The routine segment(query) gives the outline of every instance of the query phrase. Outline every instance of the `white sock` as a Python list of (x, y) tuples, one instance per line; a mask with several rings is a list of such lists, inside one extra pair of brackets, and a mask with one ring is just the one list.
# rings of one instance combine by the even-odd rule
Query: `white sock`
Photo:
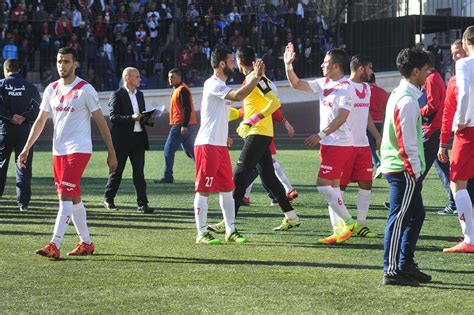
[(198, 234), (200, 237), (204, 233), (208, 231), (207, 228), (207, 224), (208, 202), (208, 197), (201, 195), (198, 193), (195, 194), (194, 202), (194, 206), (195, 218)]
[(235, 231), (235, 227), (234, 223), (235, 219), (235, 205), (234, 200), (232, 196), (232, 192), (220, 192), (219, 195), (219, 203), (222, 211), (225, 224), (226, 235), (230, 235), (231, 234)]
[(330, 207), (335, 211), (335, 213), (345, 221), (346, 221), (352, 218), (348, 211), (343, 202), (342, 195), (342, 194), (337, 193), (337, 191), (331, 186), (317, 186), (318, 191), (322, 194), (325, 199)]
[(250, 197), (253, 185), (253, 181), (247, 188), (245, 192), (245, 195), (244, 196), (248, 198)]
[(282, 184), (284, 188), (287, 193), (292, 190), (293, 190), (293, 187), (290, 182), (287, 176), (282, 167), (278, 161), (274, 161), (273, 164), (276, 176)]
[(457, 207), (459, 221), (461, 225), (463, 236), (464, 234), (464, 242), (468, 244), (474, 245), (474, 229), (472, 220), (473, 215), (472, 214), (473, 209), (471, 200), (468, 191), (465, 189), (457, 191), (454, 195), (454, 199), (456, 204), (456, 209)]
[(53, 237), (51, 241), (55, 244), (57, 248), (60, 248), (63, 239), (69, 224), (71, 220), (72, 212), (72, 208), (73, 204), (72, 201), (67, 201), (59, 200), (59, 209), (55, 223), (53, 234)]
[[(328, 206), (328, 210), (331, 223), (333, 229), (336, 234), (340, 232), (341, 232), (342, 228), (344, 225), (344, 220), (338, 215), (337, 214), (331, 206)], [(345, 192), (340, 190), (340, 187), (333, 188), (339, 196), (341, 198), (342, 198), (342, 194)]]
[(91, 244), (91, 240), (90, 235), (87, 224), (86, 217), (86, 210), (84, 205), (83, 202), (79, 202), (81, 203), (75, 204), (72, 207), (72, 220), (76, 229), (76, 231), (81, 241), (87, 244)]
[(298, 217), (295, 211), (293, 210), (289, 211), (284, 213), (285, 217), (289, 220), (297, 220), (298, 218)]
[(358, 224), (363, 225), (365, 225), (369, 209), (371, 196), (371, 190), (367, 190), (361, 189), (359, 187), (357, 198), (357, 220)]

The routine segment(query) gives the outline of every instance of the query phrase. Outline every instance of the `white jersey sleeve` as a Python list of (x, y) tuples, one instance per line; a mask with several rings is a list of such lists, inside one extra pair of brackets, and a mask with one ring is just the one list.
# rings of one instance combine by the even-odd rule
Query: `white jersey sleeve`
[(51, 113), (51, 99), (53, 92), (54, 94), (54, 88), (53, 90), (52, 84), (49, 84), (44, 91), (43, 94), (42, 100), (40, 106), (40, 110), (44, 111), (45, 112)]
[(226, 95), (233, 89), (228, 86), (222, 81), (219, 80), (217, 84), (213, 85), (211, 85), (211, 89), (209, 90), (209, 94), (213, 95), (223, 100), (225, 100)]
[(315, 93), (320, 93), (322, 89), (323, 84), (325, 79), (323, 78), (318, 78), (320, 79), (316, 79), (309, 81), (308, 82), (308, 83), (310, 87), (313, 91)]

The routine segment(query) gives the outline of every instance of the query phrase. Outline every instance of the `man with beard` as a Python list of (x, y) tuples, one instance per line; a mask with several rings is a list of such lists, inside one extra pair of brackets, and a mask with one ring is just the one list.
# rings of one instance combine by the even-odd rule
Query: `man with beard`
[(201, 125), (195, 140), (195, 148), (196, 172), (194, 208), (198, 234), (196, 240), (197, 244), (219, 244), (220, 240), (216, 239), (209, 233), (207, 225), (208, 197), (211, 192), (219, 192), (219, 203), (222, 210), (225, 223), (225, 238), (227, 242), (244, 243), (248, 240), (236, 230), (234, 224), (235, 212), (232, 194), (234, 186), (231, 163), (227, 145), (228, 135), (229, 107), (227, 101), (241, 101), (250, 94), (260, 80), (265, 70), (262, 60), (257, 60), (254, 65), (254, 75), (248, 78), (246, 84), (236, 90), (232, 89), (225, 84), (232, 74), (234, 66), (232, 53), (225, 49), (218, 49), (211, 54), (211, 65), (213, 69), (213, 75), (204, 83), (201, 110)]
[[(381, 137), (369, 113), (371, 91), (368, 82), (373, 72), (372, 67), (372, 63), (367, 56), (360, 55), (356, 55), (351, 58), (350, 66), (351, 72), (350, 81), (354, 88), (354, 107), (349, 116), (348, 120), (354, 140), (354, 149), (351, 157), (344, 167), (341, 180), (341, 193), (345, 192), (347, 185), (351, 182), (357, 182), (359, 187), (357, 198), (357, 224), (353, 231), (356, 236), (372, 238), (377, 237), (377, 234), (371, 231), (366, 224), (370, 203), (372, 184), (372, 167), (371, 150), (367, 134), (367, 128), (376, 140), (378, 149), (380, 147)], [(329, 207), (330, 218), (334, 229), (334, 235), (338, 234), (340, 228), (343, 224), (341, 219), (333, 209)], [(323, 243), (327, 244), (324, 240), (329, 241), (333, 239), (323, 239)]]

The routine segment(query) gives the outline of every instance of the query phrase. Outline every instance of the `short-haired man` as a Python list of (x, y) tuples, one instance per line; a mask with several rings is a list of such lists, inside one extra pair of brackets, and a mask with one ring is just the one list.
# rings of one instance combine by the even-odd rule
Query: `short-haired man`
[(173, 170), (175, 154), (180, 145), (188, 157), (194, 160), (194, 145), (195, 129), (197, 123), (192, 94), (190, 89), (182, 80), (182, 71), (178, 68), (173, 68), (168, 73), (168, 79), (169, 83), (173, 88), (173, 92), (170, 99), (169, 114), (169, 123), (171, 127), (164, 147), (165, 167), (164, 176), (156, 182), (163, 183), (174, 183)]
[[(41, 99), (37, 89), (34, 85), (21, 77), (20, 73), (20, 62), (16, 59), (6, 59), (3, 65), (3, 70), (5, 79), (0, 80), (0, 197), (3, 195), (6, 181), (10, 157), (13, 149), (15, 153), (15, 157), (18, 157), (26, 142), (32, 125), (38, 115)], [(16, 167), (16, 194), (18, 205), (20, 211), (27, 211), (31, 197), (31, 185), (33, 152), (31, 152), (24, 168)]]
[(459, 219), (464, 237), (463, 241), (453, 247), (444, 249), (443, 252), (470, 253), (474, 252), (474, 233), (473, 208), (471, 199), (467, 189), (468, 181), (474, 178), (474, 136), (474, 26), (469, 26), (463, 34), (462, 43), (467, 57), (457, 61), (455, 66), (456, 72), (456, 86), (458, 90), (457, 108), (454, 117), (453, 126), (455, 133), (451, 154), (450, 173), (451, 186), (456, 204)]
[(73, 48), (65, 47), (58, 50), (56, 63), (60, 79), (48, 85), (44, 92), (39, 114), (31, 130), (27, 141), (18, 158), (19, 167), (24, 167), (29, 155), (29, 151), (40, 135), (51, 113), (54, 127), (53, 136), (53, 166), (55, 185), (59, 200), (59, 210), (57, 216), (52, 240), (43, 248), (36, 251), (36, 254), (58, 260), (60, 256), (60, 246), (70, 221), (74, 223), (80, 242), (68, 255), (88, 255), (94, 253), (94, 246), (91, 240), (86, 220), (86, 210), (81, 199), (80, 179), (92, 154), (91, 128), (90, 119), (91, 114), (97, 125), (107, 147), (108, 152), (107, 163), (109, 167), (109, 172), (113, 172), (117, 166), (117, 161), (109, 129), (101, 111), (97, 93), (93, 87), (85, 81), (75, 75), (75, 70), (77, 66), (77, 53)]
[[(286, 231), (300, 225), (300, 221), (288, 199), (285, 190), (283, 186), (276, 176), (270, 149), (274, 134), (272, 114), (281, 106), (280, 102), (273, 91), (272, 86), (269, 79), (263, 76), (260, 81), (250, 94), (243, 100), (244, 113), (243, 120), (237, 129), (237, 133), (244, 139), (244, 144), (236, 165), (234, 171), (234, 179), (235, 187), (233, 195), (235, 202), (235, 212), (237, 213), (246, 190), (252, 179), (252, 169), (257, 169), (264, 185), (269, 188), (279, 205), (284, 215), (282, 222), (279, 226), (274, 228), (275, 231)], [(245, 75), (247, 80), (254, 76), (253, 71), (253, 64), (256, 59), (255, 51), (250, 45), (237, 49), (237, 60), (240, 71)]]
[[(368, 57), (363, 55), (356, 55), (351, 58), (350, 65), (351, 74), (350, 81), (354, 88), (354, 107), (350, 114), (348, 119), (354, 142), (354, 149), (350, 158), (346, 163), (343, 169), (340, 185), (341, 192), (343, 193), (351, 182), (357, 182), (359, 187), (357, 198), (357, 224), (354, 229), (354, 234), (361, 237), (366, 237), (370, 238), (377, 237), (376, 233), (370, 230), (366, 223), (370, 204), (372, 184), (372, 165), (371, 150), (367, 134), (367, 128), (376, 141), (376, 146), (380, 149), (381, 137), (370, 115), (369, 111), (371, 95), (371, 91), (368, 82), (372, 74), (372, 63)], [(330, 218), (336, 235), (342, 223), (340, 217), (329, 207)]]
[(353, 108), (353, 87), (344, 75), (349, 63), (349, 58), (343, 49), (333, 49), (327, 52), (321, 66), (324, 77), (310, 81), (299, 79), (293, 69), (292, 64), (296, 56), (293, 44), (289, 43), (286, 47), (284, 55), (284, 60), (287, 78), (293, 88), (313, 93), (319, 93), (320, 103), (320, 132), (307, 138), (304, 143), (309, 149), (320, 143), (320, 168), (317, 180), (317, 188), (329, 205), (344, 222), (339, 233), (334, 233), (325, 238), (318, 240), (318, 243), (332, 244), (345, 242), (351, 236), (357, 221), (353, 219), (344, 204), (340, 188), (340, 184), (343, 168), (353, 152), (353, 138), (347, 120)]
[(228, 242), (244, 243), (248, 240), (236, 230), (234, 223), (235, 215), (234, 200), (231, 193), (234, 188), (234, 182), (232, 178), (232, 168), (227, 145), (228, 137), (229, 107), (227, 101), (242, 101), (255, 87), (263, 75), (265, 68), (261, 60), (257, 60), (254, 65), (254, 75), (246, 79), (246, 84), (236, 90), (229, 87), (225, 83), (232, 74), (234, 68), (233, 55), (228, 49), (216, 49), (211, 56), (211, 65), (213, 69), (213, 75), (204, 83), (201, 110), (201, 125), (196, 138), (195, 144), (196, 174), (194, 207), (196, 224), (198, 233), (195, 243), (202, 244), (219, 244), (220, 240), (216, 239), (209, 231), (207, 226), (208, 198), (211, 192), (219, 192), (219, 203), (222, 210), (225, 224), (225, 237)]
[(397, 66), (403, 78), (391, 94), (387, 106), (381, 149), (381, 167), (390, 187), (390, 208), (385, 231), (384, 246), (384, 285), (400, 285), (417, 286), (422, 282), (427, 282), (431, 280), (431, 276), (425, 274), (419, 270), (414, 260), (416, 245), (425, 216), (425, 211), (421, 194), (422, 184), (420, 178), (425, 168), (421, 121), (422, 117), (419, 109), (418, 100), (422, 95), (420, 88), (425, 82), (429, 69), (428, 53), (414, 48), (407, 48), (400, 51), (396, 60)]

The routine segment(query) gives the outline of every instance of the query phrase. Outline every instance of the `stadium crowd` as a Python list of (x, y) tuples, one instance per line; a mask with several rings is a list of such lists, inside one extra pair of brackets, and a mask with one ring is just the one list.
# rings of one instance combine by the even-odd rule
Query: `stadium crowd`
[[(78, 53), (80, 66), (77, 74), (89, 82), (99, 91), (114, 90), (118, 87), (121, 73), (126, 66), (140, 69), (142, 78), (141, 89), (151, 89), (166, 86), (166, 72), (177, 66), (183, 70), (185, 80), (191, 86), (201, 86), (212, 71), (209, 62), (211, 51), (217, 48), (227, 48), (234, 52), (245, 44), (255, 46), (258, 57), (264, 60), (268, 78), (272, 80), (286, 79), (282, 57), (286, 43), (293, 42), (297, 55), (296, 68), (303, 77), (321, 75), (320, 65), (325, 53), (334, 46), (330, 23), (320, 11), (322, 0), (195, 0), (181, 1), (163, 0), (158, 2), (146, 0), (7, 0), (1, 2), (0, 43), (2, 50), (2, 61), (12, 57), (20, 60), (23, 76), (28, 72), (38, 72), (44, 86), (58, 78), (54, 63), (57, 50), (65, 45), (75, 48)], [(243, 81), (243, 76), (231, 78), (237, 83)]]

